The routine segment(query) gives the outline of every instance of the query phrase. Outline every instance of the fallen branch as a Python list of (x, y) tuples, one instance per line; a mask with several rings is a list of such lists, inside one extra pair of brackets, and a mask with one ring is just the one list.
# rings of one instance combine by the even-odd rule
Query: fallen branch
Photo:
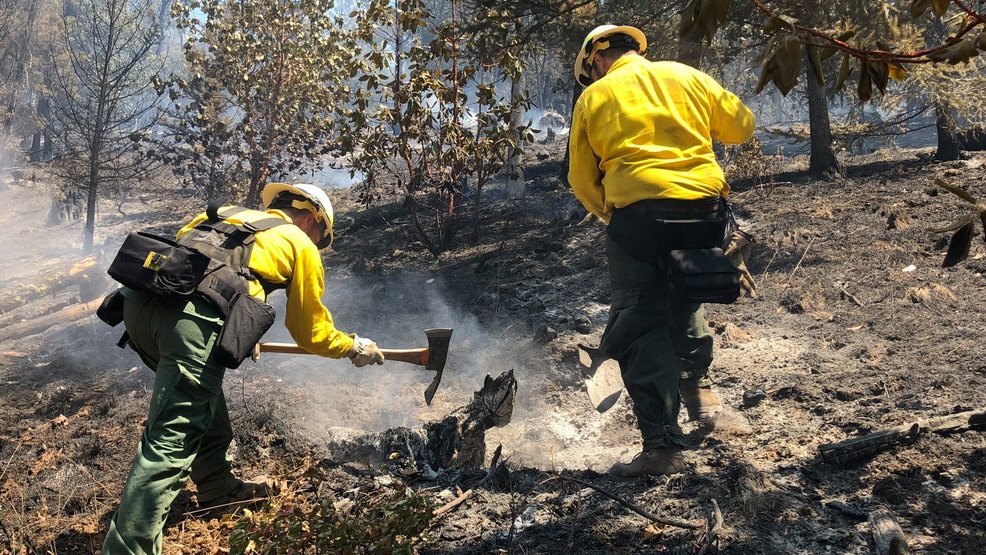
[(53, 314), (25, 321), (5, 327), (0, 333), (0, 343), (37, 334), (45, 331), (56, 324), (72, 322), (88, 316), (94, 315), (96, 310), (102, 302), (102, 297), (88, 302), (76, 304), (63, 309)]
[(654, 522), (666, 525), (689, 529), (701, 529), (707, 525), (705, 523), (701, 523), (657, 516), (642, 508), (604, 489), (590, 483), (574, 478), (559, 475), (554, 478), (572, 482), (590, 488), (615, 501), (623, 505), (638, 514)]
[(861, 522), (867, 520), (867, 514), (862, 510), (850, 504), (837, 500), (833, 500), (825, 503), (825, 506), (829, 507), (839, 512), (848, 517)]
[[(7, 312), (46, 295), (52, 295), (72, 285), (77, 285), (81, 288), (87, 287), (87, 282), (105, 279), (105, 273), (97, 271), (97, 260), (95, 256), (90, 256), (75, 263), (68, 271), (47, 273), (45, 278), (34, 278), (31, 283), (21, 285), (8, 292), (0, 303), (0, 313)], [(83, 299), (87, 301), (92, 299)]]
[(878, 431), (856, 438), (844, 440), (836, 443), (819, 445), (819, 450), (822, 457), (826, 462), (844, 464), (870, 457), (898, 445), (914, 442), (921, 435), (932, 431), (938, 433), (953, 433), (971, 429), (986, 428), (986, 409), (978, 409), (950, 415), (915, 421), (892, 428)]
[(710, 552), (716, 546), (718, 539), (718, 534), (724, 524), (724, 520), (717, 502), (714, 498), (711, 501), (713, 511), (708, 520), (706, 525), (707, 529), (699, 541), (700, 547), (697, 552), (697, 555), (704, 555)]
[(495, 451), (491, 461), (490, 467), (485, 476), (481, 479), (471, 488), (461, 494), (455, 499), (434, 511), (432, 515), (436, 519), (451, 511), (474, 495), (475, 489), (488, 482), (497, 471), (502, 464), (498, 464), (502, 449), (502, 445), (498, 445)]

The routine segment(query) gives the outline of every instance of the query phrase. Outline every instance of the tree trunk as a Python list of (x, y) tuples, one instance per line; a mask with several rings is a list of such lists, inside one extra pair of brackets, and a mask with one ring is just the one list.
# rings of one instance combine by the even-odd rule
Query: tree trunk
[(17, 106), (17, 102), (26, 73), (33, 35), (33, 29), (39, 9), (40, 2), (31, 2), (25, 25), (13, 62), (13, 70), (7, 84), (9, 88), (9, 96), (6, 100), (6, 114), (0, 132), (0, 162), (7, 156), (7, 144), (11, 136)]
[(510, 121), (511, 133), (514, 143), (509, 156), (507, 169), (508, 173), (508, 180), (506, 188), (508, 198), (515, 198), (523, 195), (525, 182), (524, 173), (521, 163), (523, 148), (523, 137), (520, 129), (523, 125), (524, 111), (521, 105), (523, 75), (519, 74), (512, 80), (511, 89), (511, 97), (512, 109)]
[(935, 107), (936, 111), (937, 149), (935, 158), (940, 161), (946, 161), (959, 160), (961, 153), (959, 139), (954, 120), (951, 115), (951, 110), (945, 101), (937, 102)]
[(45, 155), (50, 149), (49, 125), (50, 113), (50, 101), (47, 93), (39, 93), (36, 108), (36, 114), (38, 117), (38, 126), (35, 130), (32, 139), (32, 143), (30, 155), (30, 162), (37, 163), (46, 159)]
[[(573, 93), (570, 112), (568, 117), (569, 123), (569, 132), (571, 135), (571, 130), (574, 123), (572, 117), (574, 114), (574, 107), (580, 96), (582, 91), (581, 84), (575, 83), (573, 87)], [(568, 179), (568, 172), (570, 164), (570, 150), (566, 148), (562, 166), (561, 169), (562, 174), (559, 176), (561, 180), (566, 186), (570, 186)]]
[(84, 228), (83, 245), (83, 252), (88, 253), (92, 252), (94, 240), (94, 229), (96, 213), (96, 204), (99, 180), (98, 179), (99, 168), (98, 159), (98, 148), (91, 156), (89, 168), (86, 219)]
[(167, 32), (165, 32), (169, 25), (170, 21), (170, 15), (172, 0), (161, 0), (157, 17), (157, 23), (159, 27), (160, 36), (159, 37), (156, 52), (157, 56), (162, 57), (165, 52)]
[(696, 30), (680, 38), (676, 60), (681, 63), (688, 65), (697, 69), (701, 69), (700, 65), (705, 48), (701, 41), (701, 36), (700, 32)]
[(815, 175), (839, 174), (838, 162), (834, 150), (828, 108), (823, 84), (819, 83), (809, 62), (805, 59), (805, 69), (809, 110), (810, 134), (810, 156), (809, 173)]
[(512, 420), (517, 384), (511, 369), (494, 378), (487, 374), (480, 390), (475, 392), (471, 402), (452, 411), (439, 420), (427, 422), (422, 426), (414, 428), (401, 427), (349, 439), (335, 440), (328, 445), (328, 449), (336, 459), (359, 460), (374, 464), (384, 460), (395, 461), (394, 454), (398, 454), (408, 466), (414, 466), (417, 471), (425, 470), (425, 464), (432, 471), (448, 468), (470, 469), (479, 467), (486, 462), (486, 431), (493, 427), (503, 427)]

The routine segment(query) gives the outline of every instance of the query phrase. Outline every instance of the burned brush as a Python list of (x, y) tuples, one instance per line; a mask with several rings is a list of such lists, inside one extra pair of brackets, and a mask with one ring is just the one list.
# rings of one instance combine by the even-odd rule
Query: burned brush
[(973, 210), (961, 217), (952, 224), (943, 228), (932, 230), (936, 232), (955, 232), (951, 237), (945, 259), (942, 264), (943, 267), (950, 267), (966, 259), (969, 254), (975, 229), (975, 221), (978, 217), (983, 227), (984, 240), (986, 240), (986, 203), (981, 203), (968, 192), (961, 188), (947, 183), (940, 179), (935, 179), (934, 183), (938, 186), (943, 188), (956, 195), (963, 200), (974, 206)]

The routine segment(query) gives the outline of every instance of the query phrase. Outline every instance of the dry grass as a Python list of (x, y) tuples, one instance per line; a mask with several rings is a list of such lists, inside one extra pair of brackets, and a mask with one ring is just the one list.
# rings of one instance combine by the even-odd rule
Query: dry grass
[(730, 322), (723, 323), (713, 323), (714, 330), (722, 339), (723, 346), (744, 343), (756, 338), (755, 334), (745, 330)]
[(914, 303), (927, 305), (946, 304), (950, 304), (957, 301), (957, 297), (947, 286), (940, 284), (933, 284), (926, 286), (908, 288), (905, 294), (905, 299)]

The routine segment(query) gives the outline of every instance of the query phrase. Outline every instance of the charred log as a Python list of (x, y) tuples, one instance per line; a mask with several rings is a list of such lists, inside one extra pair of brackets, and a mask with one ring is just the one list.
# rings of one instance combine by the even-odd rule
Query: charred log
[(427, 423), (417, 428), (398, 427), (380, 433), (363, 436), (355, 440), (330, 444), (330, 450), (339, 458), (363, 460), (375, 462), (394, 459), (405, 459), (424, 469), (424, 465), (433, 470), (444, 468), (479, 468), (485, 463), (486, 453), (485, 433), (490, 428), (504, 426), (510, 422), (514, 407), (517, 385), (512, 369), (494, 379), (487, 374), (482, 388), (475, 392), (471, 403), (452, 411), (441, 420)]

